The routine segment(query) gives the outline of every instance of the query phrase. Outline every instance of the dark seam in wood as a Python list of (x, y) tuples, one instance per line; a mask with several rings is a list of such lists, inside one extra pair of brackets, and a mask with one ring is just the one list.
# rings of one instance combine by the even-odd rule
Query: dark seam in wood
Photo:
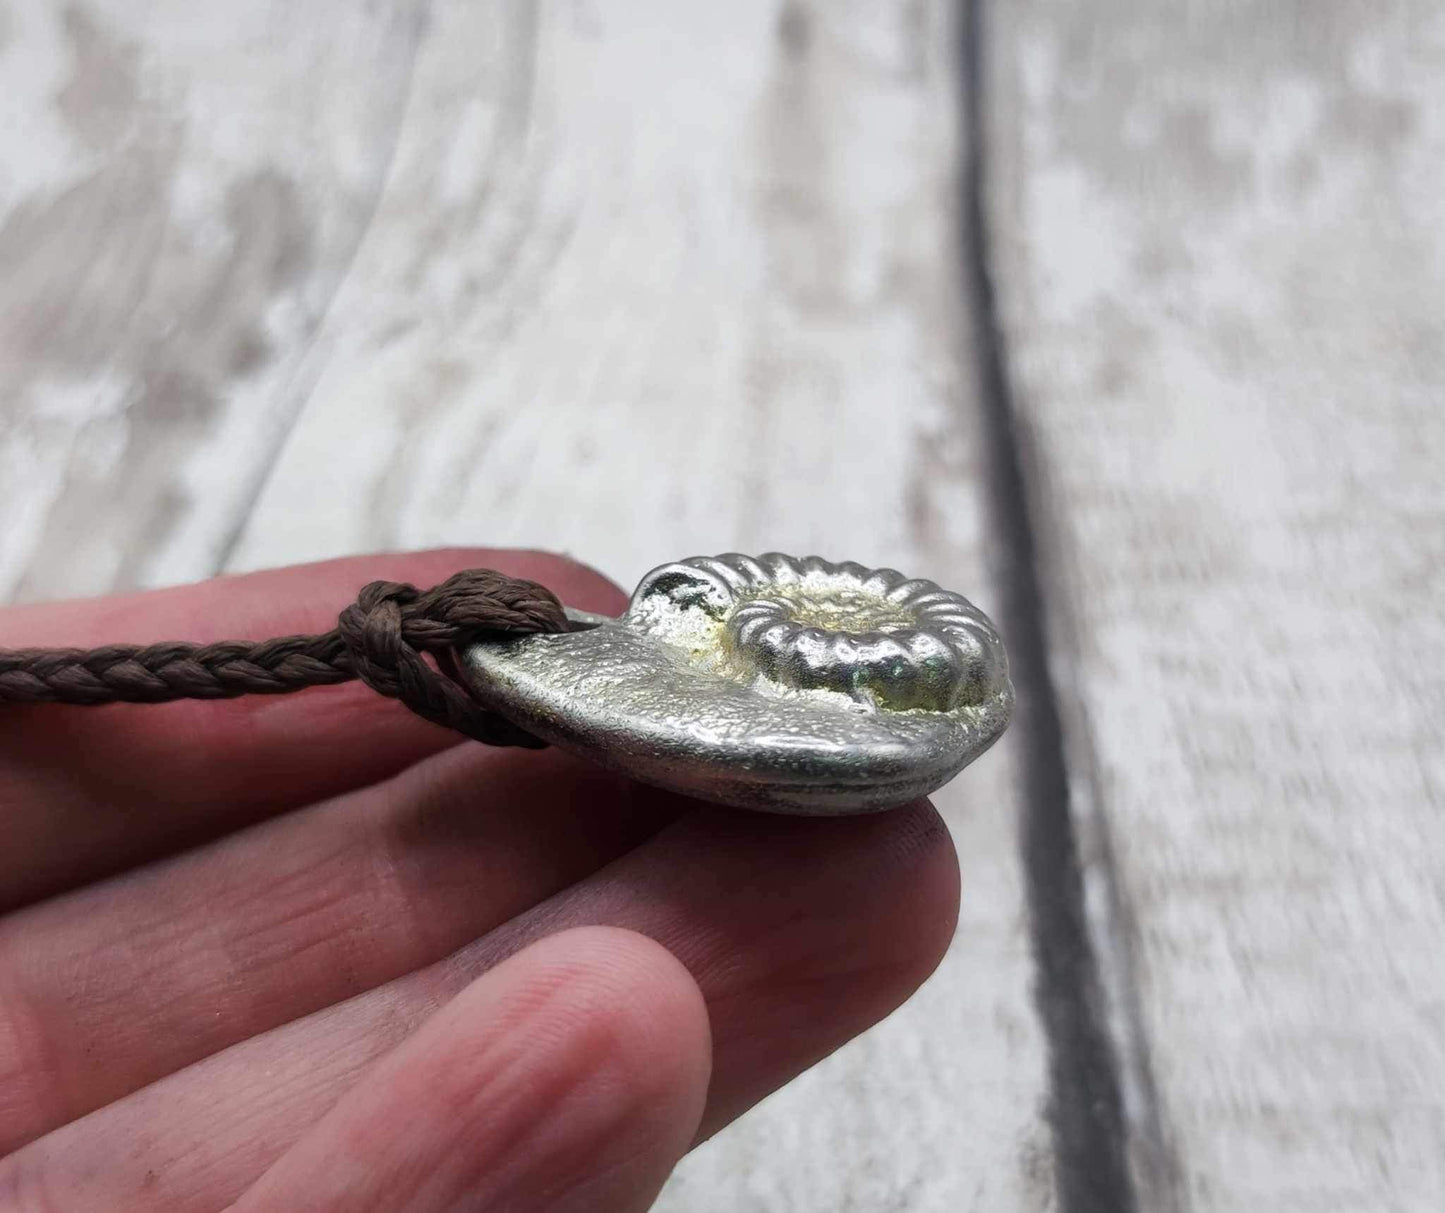
[[(1124, 895), (1117, 873), (1111, 825), (1107, 815), (1100, 813), (1093, 825), (1094, 867), (1103, 874), (1104, 930), (1113, 954), (1114, 980), (1102, 982), (1106, 1005), (1111, 1006), (1124, 1034), (1116, 1046), (1121, 1063), (1119, 1074), (1126, 1104), (1134, 1110), (1125, 1122), (1126, 1148), (1137, 1201), (1154, 1213), (1186, 1213), (1190, 1204), (1155, 1079), (1151, 1045), (1145, 1028), (1136, 975), (1139, 929), (1130, 899)], [(1102, 804), (1103, 794), (1092, 738), (1085, 738), (1082, 777), (1096, 806)]]
[(960, 58), (963, 155), (961, 190), (963, 270), (973, 333), (990, 478), (986, 488), (1000, 546), (1002, 618), (1019, 702), (1012, 727), (1022, 758), (1022, 816), (1020, 840), (1036, 969), (1035, 998), (1047, 1043), (1056, 1186), (1062, 1213), (1135, 1213), (1137, 1202), (1129, 1171), (1121, 1085), (1087, 921), (1078, 847), (1071, 810), (1059, 704), (1048, 663), (1046, 610), (1004, 337), (998, 314), (991, 264), (986, 204), (989, 181), (985, 139), (984, 0), (963, 0)]

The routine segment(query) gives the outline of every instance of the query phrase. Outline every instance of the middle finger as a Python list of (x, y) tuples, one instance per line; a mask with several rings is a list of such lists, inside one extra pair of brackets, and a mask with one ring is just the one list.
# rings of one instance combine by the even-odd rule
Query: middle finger
[(674, 802), (556, 751), (525, 754), (464, 745), (447, 751), (385, 782), (250, 829), (191, 852), (0, 918), (0, 1153), (227, 1046), (429, 964), (612, 859), (675, 815)]

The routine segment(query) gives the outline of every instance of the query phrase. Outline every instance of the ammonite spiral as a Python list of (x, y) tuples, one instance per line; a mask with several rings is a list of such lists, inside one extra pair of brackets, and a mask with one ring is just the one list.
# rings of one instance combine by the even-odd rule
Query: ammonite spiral
[(963, 704), (981, 703), (1008, 678), (1002, 643), (989, 620), (970, 601), (927, 580), (909, 579), (892, 569), (871, 570), (852, 562), (834, 564), (817, 557), (796, 558), (772, 552), (759, 558), (734, 554), (676, 562), (653, 571), (639, 585), (628, 614), (647, 628), (665, 635), (673, 628), (654, 604), (696, 609), (722, 624), (713, 668), (726, 669), (728, 657), (737, 669), (795, 690), (825, 690), (847, 695), (863, 707), (949, 711)]
[(1003, 645), (988, 618), (964, 597), (894, 571), (772, 553), (757, 558), (735, 554), (690, 559), (657, 567), (643, 579), (619, 620), (569, 612), (586, 627), (571, 634), (532, 636), (473, 646), (464, 656), (464, 669), (477, 697), (540, 737), (652, 783), (712, 801), (779, 812), (833, 814), (880, 810), (927, 794), (988, 747), (1005, 728), (1013, 702)]

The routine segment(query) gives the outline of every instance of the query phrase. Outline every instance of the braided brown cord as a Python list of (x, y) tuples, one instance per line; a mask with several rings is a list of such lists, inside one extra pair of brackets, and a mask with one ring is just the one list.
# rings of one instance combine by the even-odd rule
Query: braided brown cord
[[(328, 633), (277, 638), (260, 642), (225, 641), (202, 645), (168, 641), (145, 646), (112, 645), (94, 649), (40, 649), (0, 650), (0, 703), (49, 703), (94, 705), (121, 702), (143, 703), (285, 693), (359, 678), (378, 692), (397, 699), (421, 716), (489, 744), (539, 747), (545, 744), (503, 718), (482, 708), (458, 680), (452, 651), (486, 635), (568, 631), (570, 626), (559, 600), (542, 585), (481, 568), (460, 572), (427, 592), (405, 583), (376, 581), (366, 585)], [(433, 653), (438, 669), (427, 662), (423, 653)]]

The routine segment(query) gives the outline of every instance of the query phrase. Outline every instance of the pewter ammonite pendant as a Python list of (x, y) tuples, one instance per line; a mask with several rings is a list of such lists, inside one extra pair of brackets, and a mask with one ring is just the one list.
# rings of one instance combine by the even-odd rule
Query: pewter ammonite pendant
[(463, 655), (464, 674), (478, 699), (541, 738), (641, 780), (709, 801), (783, 813), (826, 815), (868, 812), (900, 805), (938, 788), (997, 739), (1008, 722), (1013, 700), (1004, 648), (990, 620), (962, 596), (895, 572), (772, 553), (758, 558), (734, 554), (685, 560), (656, 568), (637, 586), (626, 614), (616, 619), (568, 610), (583, 630), (561, 635), (534, 635), (473, 645)]

